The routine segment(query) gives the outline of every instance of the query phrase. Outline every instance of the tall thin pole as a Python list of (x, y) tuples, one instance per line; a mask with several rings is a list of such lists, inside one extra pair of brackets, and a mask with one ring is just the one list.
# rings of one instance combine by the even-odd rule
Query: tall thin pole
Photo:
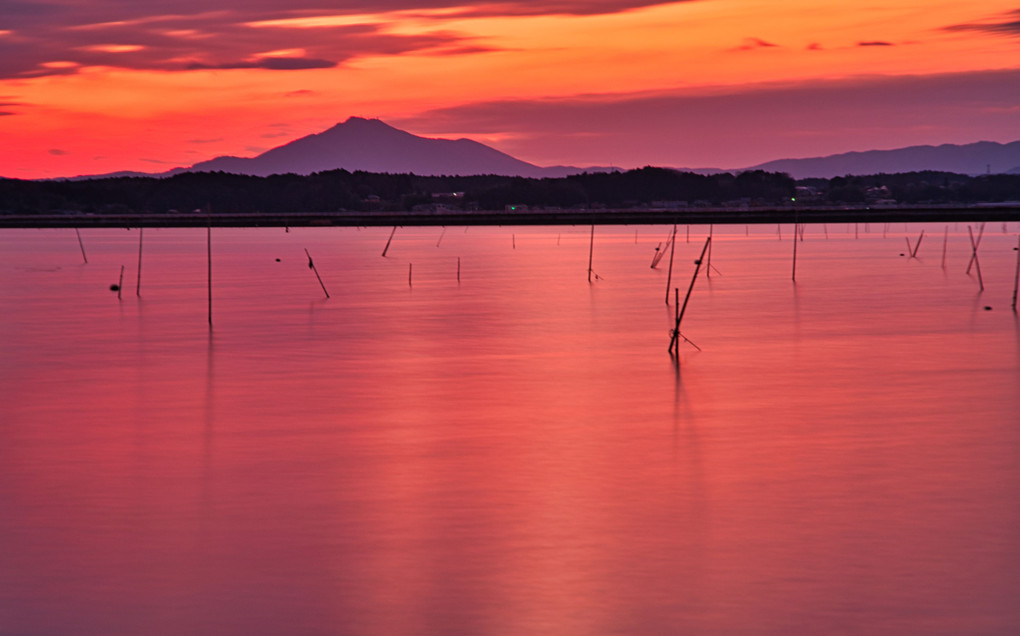
[(88, 263), (86, 254), (81, 235), (79, 229), (75, 227), (75, 230), (83, 258), (84, 265)]
[[(706, 268), (706, 275), (711, 276), (711, 269), (712, 267), (711, 262), (712, 250), (711, 243), (709, 240)], [(714, 229), (714, 225), (710, 224), (709, 234), (709, 238), (713, 237)]]
[(212, 279), (211, 243), (211, 209), (209, 209), (207, 219), (207, 265), (208, 279), (207, 283), (208, 295), (208, 322), (211, 331), (213, 324), (213, 302)]
[(666, 288), (665, 301), (668, 307), (669, 301), (669, 292), (671, 284), (671, 279), (674, 257), (677, 227), (675, 223), (674, 225), (671, 243), (669, 267), (667, 277), (667, 284)]
[(117, 292), (118, 300), (120, 300), (122, 296), (123, 279), (125, 267), (126, 266), (122, 265), (120, 271), (120, 275), (118, 284), (117, 288)]
[(143, 228), (144, 227), (139, 226), (139, 242), (138, 265), (138, 269), (136, 287), (136, 296), (140, 296), (140, 286), (142, 267)]
[(946, 257), (948, 237), (948, 226), (945, 226), (944, 231), (944, 238), (942, 254), (942, 259), (941, 266), (944, 270), (946, 266)]
[(796, 279), (797, 250), (797, 242), (798, 227), (795, 223), (794, 231), (793, 250), (792, 277), (792, 279), (795, 283)]
[(678, 342), (680, 325), (684, 314), (692, 291), (702, 264), (712, 239), (710, 235), (706, 240), (706, 242), (699, 259), (695, 261), (696, 268), (688, 289), (682, 306), (680, 310), (676, 315), (674, 329), (671, 335), (671, 340), (668, 350), (671, 354), (676, 346), (678, 350)]
[(1014, 284), (1014, 287), (1012, 299), (1012, 308), (1015, 313), (1017, 310), (1018, 288), (1020, 285), (1020, 235), (1018, 235), (1017, 249), (1017, 261)]
[(592, 240), (588, 247), (588, 281), (592, 283), (592, 258), (595, 254), (595, 223), (592, 223)]

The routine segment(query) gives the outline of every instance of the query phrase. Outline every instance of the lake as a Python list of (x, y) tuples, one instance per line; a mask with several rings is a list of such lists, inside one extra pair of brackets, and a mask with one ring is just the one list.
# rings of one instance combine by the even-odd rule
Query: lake
[(679, 358), (667, 354), (675, 307), (666, 303), (670, 255), (649, 267), (673, 226), (601, 226), (591, 227), (399, 227), (383, 256), (392, 228), (212, 228), (212, 326), (210, 330), (206, 229), (145, 229), (139, 286), (139, 229), (81, 230), (87, 265), (73, 229), (0, 230), (0, 635), (269, 634), (1015, 634), (1020, 629), (1020, 322), (1011, 308), (1020, 224), (988, 223), (979, 247), (980, 286), (966, 224), (860, 224), (804, 226), (793, 277), (794, 227), (760, 226), (679, 226), (670, 286), (684, 297), (709, 231), (714, 237), (684, 314)]

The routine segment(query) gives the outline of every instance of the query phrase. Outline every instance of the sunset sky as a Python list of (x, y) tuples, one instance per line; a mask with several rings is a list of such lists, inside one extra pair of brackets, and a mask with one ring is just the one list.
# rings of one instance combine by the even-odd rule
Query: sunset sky
[(127, 0), (0, 0), (0, 177), (34, 178), (135, 170), (156, 172), (222, 155), (250, 156), (356, 116), (374, 117), (418, 135), (449, 138), (470, 137), (536, 164), (741, 168), (773, 159), (912, 145), (1020, 140), (1020, 1), (893, 0), (882, 4), (796, 0), (693, 0), (673, 3), (650, 0), (517, 0), (471, 4), (447, 0), (381, 0), (373, 2), (310, 0), (228, 0), (219, 2)]

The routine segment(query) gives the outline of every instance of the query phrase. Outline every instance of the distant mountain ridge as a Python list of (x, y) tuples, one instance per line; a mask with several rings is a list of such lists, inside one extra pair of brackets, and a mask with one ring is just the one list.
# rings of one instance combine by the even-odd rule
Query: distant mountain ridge
[(826, 178), (849, 175), (863, 175), (885, 173), (898, 173), (929, 170), (974, 175), (990, 172), (995, 174), (1010, 173), (1020, 173), (1020, 141), (1003, 144), (995, 142), (983, 141), (964, 145), (945, 144), (937, 146), (926, 145), (914, 146), (891, 150), (877, 150), (844, 153), (822, 157), (773, 160), (746, 169), (785, 172), (798, 179), (813, 177)]
[[(257, 176), (291, 173), (303, 175), (337, 169), (395, 174), (410, 173), (422, 176), (468, 176), (486, 174), (540, 178), (559, 178), (583, 172), (608, 172), (619, 168), (595, 166), (583, 168), (567, 166), (542, 167), (529, 163), (470, 139), (451, 140), (421, 137), (395, 128), (377, 119), (351, 117), (327, 130), (302, 137), (252, 157), (223, 156), (161, 173), (123, 172), (75, 177), (71, 179), (136, 176), (163, 177), (185, 172), (216, 171)], [(710, 168), (674, 168), (678, 170), (708, 175), (727, 171), (735, 173), (751, 170), (788, 173), (796, 179), (931, 170), (973, 175), (986, 173), (1020, 173), (1020, 141), (1005, 144), (982, 141), (966, 145), (914, 146), (897, 149), (850, 152), (820, 157), (775, 160), (744, 168), (725, 170)]]

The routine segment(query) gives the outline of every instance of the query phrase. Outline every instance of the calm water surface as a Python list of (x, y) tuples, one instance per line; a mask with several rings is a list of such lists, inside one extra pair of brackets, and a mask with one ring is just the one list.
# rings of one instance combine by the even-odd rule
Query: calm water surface
[[(698, 278), (682, 330), (702, 351), (684, 344), (678, 365), (666, 354), (673, 310), (664, 303), (669, 256), (651, 270), (652, 255), (671, 227), (596, 227), (591, 285), (587, 279), (590, 227), (400, 228), (383, 259), (389, 228), (213, 229), (214, 331), (207, 326), (206, 229), (145, 229), (140, 297), (136, 295), (139, 230), (82, 230), (89, 263), (84, 265), (73, 230), (3, 230), (0, 242), (0, 634), (907, 634), (1014, 634), (1020, 629), (1020, 324), (1011, 307), (1018, 225), (989, 224), (978, 252), (985, 289), (980, 292), (965, 225), (809, 226), (798, 245), (797, 280), (792, 282), (792, 226), (716, 227), (708, 277)], [(679, 227), (672, 286), (686, 289), (709, 227)], [(308, 248), (331, 296), (327, 300), (303, 252)], [(927, 232), (915, 260), (902, 255), (923, 229)], [(125, 265), (123, 298), (108, 290)]]

